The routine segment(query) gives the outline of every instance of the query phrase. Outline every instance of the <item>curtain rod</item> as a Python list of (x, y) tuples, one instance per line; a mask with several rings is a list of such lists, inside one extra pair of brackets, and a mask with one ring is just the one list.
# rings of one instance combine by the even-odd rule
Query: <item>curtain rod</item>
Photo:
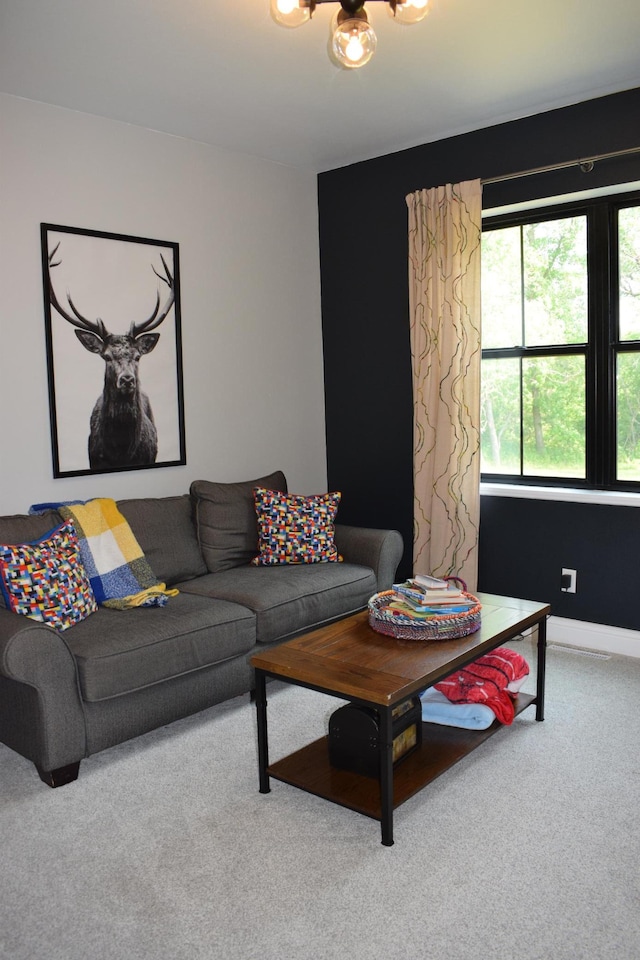
[(595, 162), (635, 154), (640, 154), (640, 146), (594, 156), (526, 170), (480, 180), (483, 185), (487, 185), (559, 170), (575, 166), (579, 166), (583, 174), (592, 172)]

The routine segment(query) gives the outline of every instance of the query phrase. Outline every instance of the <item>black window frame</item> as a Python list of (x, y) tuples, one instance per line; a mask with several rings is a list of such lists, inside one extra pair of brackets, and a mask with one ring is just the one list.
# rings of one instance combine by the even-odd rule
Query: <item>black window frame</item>
[(640, 492), (640, 481), (620, 480), (616, 477), (617, 463), (616, 361), (619, 354), (635, 352), (640, 354), (640, 340), (619, 340), (619, 314), (618, 211), (640, 205), (640, 189), (594, 198), (557, 203), (495, 215), (485, 214), (482, 227), (483, 232), (508, 227), (585, 215), (587, 227), (588, 314), (587, 321), (588, 343), (535, 347), (482, 348), (482, 360), (492, 358), (585, 355), (585, 478), (542, 476), (523, 473), (523, 448), (521, 435), (520, 456), (521, 473), (517, 474), (482, 472), (481, 482), (546, 487), (570, 487), (591, 490), (631, 491)]

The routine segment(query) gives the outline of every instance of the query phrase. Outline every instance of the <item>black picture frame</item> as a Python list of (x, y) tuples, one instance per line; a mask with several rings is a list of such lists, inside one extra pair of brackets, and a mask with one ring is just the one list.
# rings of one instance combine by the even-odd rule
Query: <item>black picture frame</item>
[(182, 356), (179, 250), (178, 243), (41, 222), (41, 248), (53, 473), (55, 478), (184, 465), (186, 461)]

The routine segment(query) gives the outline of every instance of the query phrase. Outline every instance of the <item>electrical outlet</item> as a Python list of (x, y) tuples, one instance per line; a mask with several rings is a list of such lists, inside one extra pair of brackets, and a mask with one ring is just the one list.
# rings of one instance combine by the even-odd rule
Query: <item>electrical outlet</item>
[(574, 569), (562, 568), (561, 575), (561, 592), (573, 593), (574, 595), (577, 591), (577, 571)]

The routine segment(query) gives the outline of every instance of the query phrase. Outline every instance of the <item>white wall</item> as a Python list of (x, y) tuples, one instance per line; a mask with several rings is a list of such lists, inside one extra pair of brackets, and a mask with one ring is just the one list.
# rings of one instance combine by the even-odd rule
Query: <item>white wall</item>
[[(0, 434), (0, 512), (25, 512), (32, 502), (99, 496), (125, 497), (186, 492), (192, 479), (248, 480), (281, 467), (293, 491), (307, 493), (326, 490), (326, 471), (316, 181), (314, 174), (132, 126), (0, 94)], [(53, 479), (50, 436), (39, 230), (42, 222), (178, 242), (180, 255), (187, 465), (110, 474)]]

